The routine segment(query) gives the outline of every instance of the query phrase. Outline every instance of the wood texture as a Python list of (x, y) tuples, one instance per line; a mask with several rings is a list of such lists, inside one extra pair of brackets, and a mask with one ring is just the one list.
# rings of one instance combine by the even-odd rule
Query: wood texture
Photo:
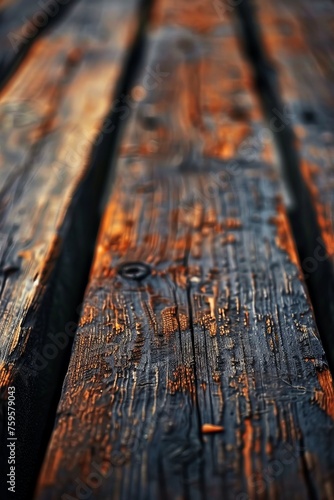
[(34, 42), (41, 33), (52, 26), (55, 21), (59, 20), (69, 7), (73, 6), (76, 0), (37, 0), (33, 1), (25, 0), (5, 0), (0, 2), (0, 88), (6, 82), (15, 68), (24, 57)]
[[(305, 251), (301, 244), (302, 266), (309, 284), (320, 330), (326, 346), (329, 360), (334, 367), (334, 240), (333, 128), (334, 120), (334, 96), (333, 92), (334, 76), (332, 63), (334, 52), (333, 43), (334, 3), (323, 0), (312, 2), (307, 0), (290, 2), (281, 0), (273, 3), (263, 2), (249, 2), (256, 6), (256, 12), (262, 35), (260, 40), (275, 66), (278, 86), (284, 102), (283, 107), (273, 107), (270, 111), (271, 116), (270, 123), (278, 141), (286, 135), (286, 129), (292, 127), (294, 134), (293, 144), (283, 158), (287, 165), (296, 152), (299, 158), (299, 168), (308, 191), (303, 200), (300, 196), (296, 208), (296, 229), (306, 223), (305, 237), (311, 240), (311, 246)], [(315, 215), (313, 224), (310, 212), (308, 202), (312, 205)], [(297, 195), (302, 191), (302, 186), (297, 183), (294, 188)], [(312, 227), (315, 223), (317, 227), (312, 235)], [(281, 148), (287, 145), (282, 140)]]
[[(36, 42), (24, 62), (2, 92), (0, 103), (1, 124), (0, 187), (1, 210), (0, 219), (0, 284), (0, 376), (2, 415), (6, 412), (7, 386), (16, 385), (18, 438), (17, 465), (21, 472), (18, 488), (30, 489), (33, 474), (30, 467), (36, 467), (36, 456), (48, 419), (48, 413), (66, 349), (58, 346), (51, 336), (61, 331), (68, 347), (74, 326), (68, 322), (83, 292), (82, 274), (91, 244), (92, 225), (98, 210), (97, 185), (103, 176), (102, 165), (93, 163), (90, 157), (92, 149), (106, 139), (113, 140), (114, 124), (103, 121), (109, 112), (131, 45), (134, 41), (140, 20), (137, 10), (139, 4), (136, 0), (116, 1), (100, 0), (96, 2), (81, 1), (58, 28)], [(2, 418), (1, 443), (6, 441), (6, 418)], [(6, 471), (5, 447), (1, 456), (1, 471)], [(7, 481), (4, 472), (0, 481)]]
[(131, 92), (137, 106), (122, 145), (117, 172), (100, 235), (80, 323), (59, 407), (54, 431), (40, 479), (37, 498), (148, 499), (287, 498), (332, 498), (334, 493), (333, 419), (334, 415), (332, 381), (318, 335), (280, 193), (270, 140), (263, 131), (246, 64), (240, 58), (236, 37), (228, 18), (219, 16), (211, 1), (157, 0), (143, 73)]

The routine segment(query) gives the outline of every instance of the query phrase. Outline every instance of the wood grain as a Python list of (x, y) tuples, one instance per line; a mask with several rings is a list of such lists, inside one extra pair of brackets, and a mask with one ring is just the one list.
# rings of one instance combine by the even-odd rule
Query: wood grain
[(32, 1), (22, 0), (5, 0), (0, 3), (0, 88), (5, 84), (29, 50), (37, 38), (47, 29), (49, 29), (75, 4), (76, 0), (36, 0)]
[[(81, 1), (58, 28), (36, 41), (27, 58), (3, 90), (0, 101), (1, 130), (0, 177), (1, 212), (0, 217), (0, 299), (0, 366), (1, 410), (5, 417), (8, 386), (16, 385), (18, 439), (17, 458), (17, 487), (28, 492), (36, 473), (37, 460), (46, 427), (53, 423), (48, 421), (50, 407), (62, 368), (62, 360), (66, 358), (75, 327), (70, 321), (82, 295), (85, 283), (85, 268), (89, 263), (89, 257), (98, 218), (100, 186), (106, 173), (103, 165), (90, 155), (102, 141), (113, 141), (115, 123), (105, 122), (114, 98), (128, 57), (128, 52), (139, 28), (140, 18), (137, 11), (139, 4), (136, 0), (116, 1), (99, 0), (93, 4), (88, 1)], [(1, 481), (6, 482), (7, 459), (5, 446), (1, 455)], [(6, 417), (1, 422), (1, 443), (5, 442), (7, 434)], [(63, 340), (53, 340), (58, 333)]]
[[(296, 199), (295, 207), (291, 207), (295, 213), (295, 232), (297, 236), (300, 229), (303, 236), (299, 248), (302, 259), (302, 265), (309, 287), (319, 326), (333, 370), (334, 366), (334, 339), (333, 335), (334, 321), (333, 309), (334, 299), (334, 240), (333, 137), (334, 109), (333, 89), (334, 77), (332, 60), (334, 52), (333, 45), (334, 5), (324, 0), (319, 2), (303, 1), (290, 2), (281, 0), (274, 3), (249, 1), (249, 5), (256, 7), (257, 18), (262, 36), (257, 40), (257, 44), (263, 44), (266, 53), (270, 58), (276, 70), (276, 82), (264, 76), (271, 96), (275, 93), (276, 84), (283, 101), (282, 105), (271, 102), (266, 104), (272, 130), (280, 146), (288, 182), (292, 181), (292, 190)], [(247, 6), (247, 2), (243, 2), (243, 11)], [(307, 188), (307, 192), (303, 192), (303, 183)], [(294, 132), (289, 135), (289, 128)], [(296, 169), (301, 172), (300, 178)]]
[(109, 498), (118, 499), (210, 499), (287, 498), (332, 498), (334, 485), (332, 380), (318, 335), (283, 204), (270, 140), (264, 132), (246, 63), (241, 60), (232, 25), (226, 16), (219, 16), (211, 1), (197, 2), (157, 0), (142, 74), (132, 91), (136, 106), (122, 145), (113, 187), (100, 234), (80, 322), (52, 436), (36, 495), (37, 499)]
[(332, 145), (333, 139), (334, 105), (333, 89), (334, 75), (332, 64), (334, 36), (333, 32), (334, 14), (334, 7), (330, 2), (322, 1), (314, 3), (297, 1), (291, 4), (282, 0), (274, 5), (264, 7), (258, 10), (262, 23), (265, 43), (268, 51), (277, 65), (280, 87), (287, 106), (289, 124), (293, 125), (296, 133), (304, 177), (312, 194), (327, 251), (332, 259), (334, 252), (333, 209), (334, 196), (333, 183), (333, 152)]

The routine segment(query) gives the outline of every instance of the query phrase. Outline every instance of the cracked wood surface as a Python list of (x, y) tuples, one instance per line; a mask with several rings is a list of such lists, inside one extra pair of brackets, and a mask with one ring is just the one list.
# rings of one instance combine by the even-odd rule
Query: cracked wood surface
[[(26, 489), (31, 482), (30, 464), (36, 464), (36, 452), (40, 444), (61, 366), (61, 358), (66, 355), (62, 348), (54, 350), (54, 344), (48, 335), (72, 326), (63, 324), (69, 319), (67, 308), (78, 307), (76, 296), (82, 294), (81, 276), (89, 247), (93, 215), (98, 209), (93, 206), (102, 171), (101, 165), (93, 165), (90, 160), (90, 151), (105, 134), (113, 135), (113, 125), (103, 123), (110, 110), (112, 98), (122, 76), (129, 49), (135, 38), (140, 19), (137, 10), (139, 4), (136, 0), (116, 1), (99, 0), (94, 2), (83, 0), (72, 9), (65, 20), (53, 31), (36, 41), (24, 61), (2, 91), (0, 99), (1, 134), (0, 173), (1, 212), (0, 217), (0, 317), (0, 379), (2, 412), (6, 409), (7, 387), (13, 385), (17, 386), (18, 425), (21, 433), (17, 450), (17, 459), (24, 471), (17, 488)], [(61, 255), (67, 272), (62, 276), (59, 269), (55, 274)], [(81, 199), (87, 206), (74, 218)], [(2, 420), (1, 440), (6, 438), (5, 424)], [(69, 253), (62, 252), (70, 245)], [(0, 479), (6, 481), (4, 473)]]
[(334, 415), (332, 381), (318, 335), (280, 193), (270, 140), (263, 132), (246, 65), (241, 59), (230, 20), (219, 17), (211, 1), (159, 0), (156, 4), (143, 71), (131, 93), (135, 109), (122, 145), (113, 186), (100, 234), (82, 315), (60, 401), (56, 423), (39, 482), (37, 499), (76, 498), (84, 494), (100, 499), (206, 498), (210, 499), (287, 498), (332, 498), (334, 491), (333, 419)]
[[(285, 127), (292, 127), (295, 135), (294, 147), (300, 157), (300, 169), (310, 195), (320, 233), (314, 242), (312, 251), (304, 256), (302, 264), (307, 279), (314, 282), (315, 292), (311, 294), (318, 319), (320, 331), (324, 331), (324, 340), (330, 362), (334, 363), (334, 207), (334, 95), (333, 91), (334, 81), (333, 59), (334, 55), (334, 2), (323, 0), (313, 2), (309, 0), (298, 0), (291, 2), (287, 0), (280, 0), (273, 2), (253, 2), (256, 8), (257, 19), (262, 33), (262, 41), (265, 49), (275, 66), (279, 88), (285, 105), (282, 112), (273, 109), (272, 126), (277, 135), (282, 134)], [(302, 218), (306, 215), (301, 212), (298, 217)]]

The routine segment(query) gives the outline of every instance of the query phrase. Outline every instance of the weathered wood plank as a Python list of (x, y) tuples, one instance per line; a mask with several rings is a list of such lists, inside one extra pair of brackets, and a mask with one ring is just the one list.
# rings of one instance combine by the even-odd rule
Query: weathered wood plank
[[(36, 41), (28, 56), (2, 92), (0, 103), (1, 122), (0, 185), (1, 212), (0, 217), (0, 285), (0, 367), (1, 409), (5, 417), (8, 386), (16, 385), (16, 424), (18, 428), (16, 458), (18, 499), (21, 491), (29, 491), (36, 474), (37, 461), (48, 422), (48, 414), (55, 392), (75, 327), (71, 320), (83, 294), (86, 272), (97, 228), (101, 186), (107, 174), (108, 165), (99, 155), (99, 145), (106, 142), (113, 143), (116, 123), (104, 119), (108, 115), (127, 61), (129, 49), (134, 42), (142, 18), (138, 14), (139, 0), (116, 1), (98, 0), (93, 3), (87, 0), (77, 4), (58, 28)], [(3, 446), (1, 457), (1, 498), (6, 493), (7, 449)], [(1, 444), (7, 440), (7, 417), (1, 421)]]
[(34, 1), (20, 0), (5, 0), (0, 3), (0, 87), (3, 86), (36, 39), (45, 29), (49, 28), (67, 11), (69, 7), (73, 6), (76, 0), (38, 0)]
[(57, 421), (39, 483), (37, 498), (108, 498), (121, 499), (192, 498), (287, 498), (330, 498), (334, 490), (333, 411), (331, 379), (313, 317), (280, 194), (270, 141), (262, 126), (246, 65), (240, 58), (235, 35), (227, 18), (219, 18), (212, 2), (157, 1), (144, 71), (131, 93), (137, 104), (122, 146), (117, 172), (101, 232), (70, 364), (58, 410)]
[[(299, 157), (299, 168), (308, 191), (303, 200), (300, 194), (303, 188), (296, 180), (296, 174), (290, 164), (286, 177), (295, 177), (294, 195), (298, 198), (295, 208), (296, 232), (306, 222), (303, 237), (311, 241), (306, 251), (301, 243), (302, 266), (309, 284), (320, 330), (327, 348), (329, 360), (334, 368), (334, 317), (333, 313), (334, 295), (334, 193), (333, 185), (334, 165), (333, 147), (334, 99), (333, 89), (334, 77), (332, 60), (334, 53), (333, 43), (334, 7), (332, 2), (325, 0), (314, 2), (307, 0), (290, 2), (285, 0), (270, 3), (250, 1), (250, 6), (255, 5), (265, 50), (275, 66), (277, 83), (284, 102), (283, 106), (274, 106), (270, 111), (270, 123), (283, 152), (283, 160), (287, 165), (292, 157)], [(289, 144), (285, 143), (286, 133), (289, 128), (293, 128), (294, 138)], [(308, 203), (312, 204), (315, 216), (313, 220)], [(274, 87), (274, 82), (269, 82), (269, 87)]]

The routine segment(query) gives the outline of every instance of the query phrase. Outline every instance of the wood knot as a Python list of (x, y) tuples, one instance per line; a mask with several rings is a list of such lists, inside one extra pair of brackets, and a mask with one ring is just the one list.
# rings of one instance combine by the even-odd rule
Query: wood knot
[(122, 277), (126, 279), (130, 279), (139, 281), (145, 279), (151, 272), (150, 266), (144, 263), (140, 262), (128, 262), (121, 264), (118, 268), (118, 272)]

